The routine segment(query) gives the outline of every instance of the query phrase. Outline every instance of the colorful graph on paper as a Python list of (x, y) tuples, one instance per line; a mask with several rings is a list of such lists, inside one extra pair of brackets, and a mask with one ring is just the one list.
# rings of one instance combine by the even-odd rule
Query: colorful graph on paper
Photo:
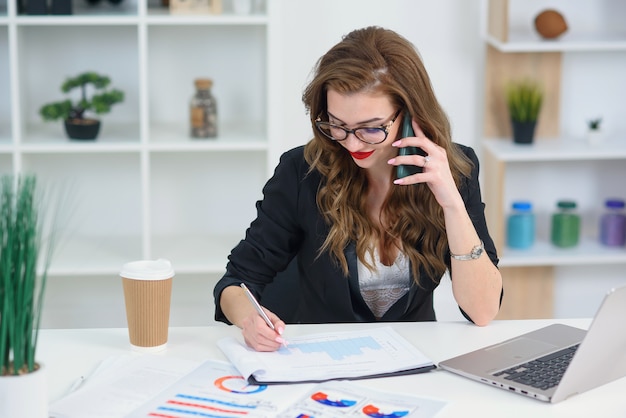
[(398, 418), (402, 417), (421, 418), (427, 418), (434, 417), (447, 404), (440, 400), (416, 397), (411, 395), (387, 392), (374, 389), (346, 381), (336, 382), (338, 381), (322, 383), (315, 387), (280, 414), (277, 418), (291, 418), (295, 417), (302, 418), (314, 417), (319, 418), (357, 417), (368, 418)]

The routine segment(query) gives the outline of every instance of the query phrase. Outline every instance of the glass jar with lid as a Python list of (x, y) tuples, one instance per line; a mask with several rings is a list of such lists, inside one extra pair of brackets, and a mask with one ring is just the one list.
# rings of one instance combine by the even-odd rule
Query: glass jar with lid
[(626, 213), (624, 212), (625, 202), (623, 199), (615, 198), (610, 198), (605, 201), (605, 212), (600, 219), (600, 241), (603, 245), (612, 247), (623, 246), (626, 242)]
[(577, 211), (577, 203), (572, 200), (561, 200), (557, 202), (557, 211), (552, 215), (551, 234), (551, 241), (556, 247), (567, 248), (576, 246), (579, 242), (580, 230), (580, 217)]
[(516, 249), (526, 249), (530, 247), (534, 244), (535, 236), (535, 217), (533, 211), (532, 203), (528, 201), (514, 201), (512, 204), (512, 210), (507, 219), (507, 246)]
[(212, 138), (216, 137), (218, 133), (217, 124), (217, 102), (211, 91), (213, 80), (206, 78), (200, 78), (195, 80), (196, 93), (192, 98), (190, 104), (190, 116), (191, 128), (190, 133), (192, 138)]

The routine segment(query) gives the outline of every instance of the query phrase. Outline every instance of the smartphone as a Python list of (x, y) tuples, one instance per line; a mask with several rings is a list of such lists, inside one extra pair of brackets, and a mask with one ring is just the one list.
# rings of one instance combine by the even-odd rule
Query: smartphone
[[(397, 173), (397, 178), (401, 178), (424, 171), (422, 167), (413, 165), (399, 165), (396, 167)], [(408, 111), (404, 112), (401, 133), (401, 138), (415, 135), (411, 124), (412, 120), (411, 116)], [(426, 153), (421, 148), (412, 146), (400, 148), (398, 155), (402, 156), (407, 155), (417, 155), (426, 156)]]

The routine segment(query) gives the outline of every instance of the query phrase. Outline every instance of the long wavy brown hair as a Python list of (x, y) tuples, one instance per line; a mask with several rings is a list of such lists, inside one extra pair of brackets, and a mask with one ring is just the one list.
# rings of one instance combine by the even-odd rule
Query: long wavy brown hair
[(328, 251), (335, 258), (347, 277), (349, 271), (343, 249), (351, 242), (355, 242), (358, 259), (369, 268), (374, 269), (364, 255), (369, 252), (372, 256), (373, 243), (380, 243), (382, 260), (392, 260), (398, 249), (406, 254), (411, 262), (413, 278), (420, 285), (420, 266), (433, 281), (438, 282), (447, 268), (446, 257), (448, 245), (442, 209), (425, 184), (392, 187), (381, 209), (381, 226), (374, 225), (368, 218), (366, 207), (368, 183), (366, 176), (340, 144), (329, 140), (318, 132), (314, 125), (316, 117), (327, 118), (327, 90), (333, 90), (343, 94), (366, 92), (385, 94), (398, 109), (407, 109), (428, 138), (446, 150), (452, 174), (458, 187), (462, 178), (471, 175), (471, 163), (452, 142), (450, 125), (446, 115), (436, 98), (427, 72), (416, 48), (406, 39), (393, 31), (377, 27), (367, 27), (350, 33), (318, 60), (312, 80), (303, 93), (303, 100), (311, 119), (314, 135), (305, 147), (305, 157), (312, 169), (321, 173), (323, 179), (317, 194), (317, 204), (331, 230), (319, 252)]

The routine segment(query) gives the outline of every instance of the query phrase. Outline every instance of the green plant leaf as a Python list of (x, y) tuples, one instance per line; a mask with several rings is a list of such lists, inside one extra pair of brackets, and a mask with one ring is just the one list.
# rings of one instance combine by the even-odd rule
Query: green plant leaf
[(506, 87), (506, 101), (511, 119), (522, 122), (533, 121), (537, 120), (540, 112), (543, 100), (543, 88), (537, 83), (530, 80), (509, 82)]
[(49, 257), (45, 262), (43, 274), (38, 274), (37, 268), (42, 246), (42, 225), (40, 217), (40, 204), (36, 190), (36, 176), (15, 177), (6, 175), (1, 177), (0, 206), (0, 375), (27, 373), (36, 370), (35, 355), (40, 318), (49, 262)]
[(105, 90), (112, 83), (109, 77), (92, 71), (88, 71), (66, 79), (61, 86), (61, 91), (66, 94), (75, 89), (79, 88), (81, 92), (80, 98), (74, 102), (69, 99), (50, 103), (42, 105), (39, 112), (44, 121), (51, 121), (60, 119), (75, 118), (81, 118), (85, 117), (85, 112), (92, 111), (97, 114), (102, 114), (110, 112), (113, 105), (124, 101), (124, 93), (118, 89)]

